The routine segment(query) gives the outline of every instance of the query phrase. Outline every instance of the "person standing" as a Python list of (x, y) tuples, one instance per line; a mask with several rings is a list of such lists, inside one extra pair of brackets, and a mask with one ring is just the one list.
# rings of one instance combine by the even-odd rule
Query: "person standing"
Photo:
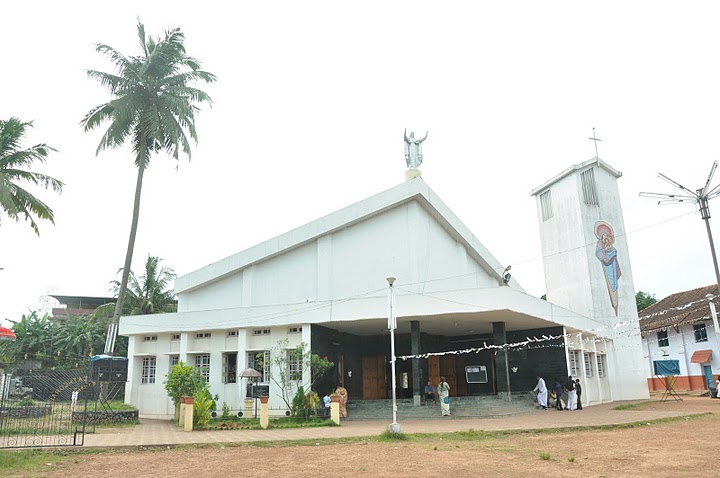
[(579, 378), (575, 380), (575, 386), (577, 397), (577, 408), (578, 410), (582, 410), (582, 405), (581, 401), (582, 389), (580, 382)]
[(576, 406), (576, 397), (575, 382), (570, 375), (568, 381), (565, 386), (568, 394), (567, 406), (566, 410), (575, 410)]
[(556, 377), (553, 391), (556, 399), (555, 406), (556, 410), (561, 411), (564, 409), (562, 399), (563, 387), (559, 380)]
[(346, 407), (348, 400), (348, 393), (346, 389), (339, 383), (334, 393), (340, 397), (339, 405), (340, 411), (340, 418), (347, 418), (347, 411)]
[(438, 394), (438, 398), (440, 401), (441, 408), (441, 412), (442, 416), (450, 416), (450, 407), (449, 392), (450, 388), (448, 383), (445, 381), (445, 377), (441, 377), (440, 382), (437, 388)]
[(533, 390), (537, 395), (537, 399), (538, 403), (543, 409), (547, 409), (547, 394), (548, 396), (546, 384), (543, 378), (538, 374), (537, 375), (538, 382), (536, 386)]

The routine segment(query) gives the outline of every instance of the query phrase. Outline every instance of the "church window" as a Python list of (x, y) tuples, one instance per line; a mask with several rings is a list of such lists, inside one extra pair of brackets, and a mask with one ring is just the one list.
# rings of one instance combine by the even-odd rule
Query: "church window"
[(553, 217), (553, 212), (551, 195), (551, 191), (549, 190), (540, 194), (540, 201), (541, 207), (542, 221), (546, 221)]
[(599, 354), (596, 356), (597, 362), (598, 377), (602, 378), (606, 376), (606, 355), (604, 354)]
[(289, 333), (300, 333), (302, 332), (302, 328), (301, 326), (299, 327), (289, 327), (288, 332)]
[(595, 180), (594, 176), (594, 172), (593, 168), (591, 168), (581, 173), (581, 180), (583, 195), (584, 203), (588, 205), (599, 205)]
[(585, 377), (589, 377), (588, 378), (593, 376), (593, 371), (592, 354), (590, 353), (585, 352), (584, 355), (584, 361)]
[(195, 355), (195, 367), (199, 369), (201, 374), (204, 378), (206, 382), (209, 382), (210, 372), (210, 354), (204, 354), (200, 355)]
[(145, 336), (143, 337), (143, 341), (147, 342), (150, 341), (157, 341), (157, 335), (152, 335), (154, 336)]
[(659, 331), (657, 332), (658, 344), (659, 347), (668, 347), (669, 345), (669, 339), (667, 330), (662, 330), (664, 331)]
[(568, 353), (570, 369), (570, 376), (578, 376), (580, 372), (579, 363), (579, 354), (577, 350), (569, 350)]
[(171, 371), (173, 367), (179, 363), (179, 355), (170, 355), (169, 358), (169, 363), (170, 369)]
[(156, 357), (144, 357), (143, 360), (142, 365), (141, 384), (155, 384), (156, 366)]
[(706, 327), (704, 323), (700, 323), (702, 324), (694, 324), (695, 343), (696, 342), (704, 342), (708, 341)]
[(223, 383), (236, 383), (237, 379), (237, 352), (231, 353), (223, 353)]
[(180, 334), (172, 334), (171, 339), (173, 341), (180, 340), (181, 337)]
[(295, 349), (287, 351), (288, 363), (288, 369), (290, 380), (301, 380), (302, 378), (303, 367), (302, 360), (302, 354)]
[(256, 329), (254, 330), (253, 331), (253, 335), (268, 335), (272, 332), (271, 331), (270, 329)]
[(270, 378), (270, 351), (252, 351), (247, 353), (247, 360), (248, 368), (251, 368), (263, 374), (260, 378), (260, 382), (269, 382)]
[(227, 336), (230, 337), (237, 337), (238, 335), (238, 331), (236, 330), (230, 330), (232, 331), (228, 331)]

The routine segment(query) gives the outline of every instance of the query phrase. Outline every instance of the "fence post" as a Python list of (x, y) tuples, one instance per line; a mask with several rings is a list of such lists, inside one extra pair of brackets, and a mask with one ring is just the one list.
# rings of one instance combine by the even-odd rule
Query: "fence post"
[(180, 409), (179, 426), (183, 426), (185, 431), (193, 431), (193, 407), (194, 399), (192, 396), (180, 397), (181, 402)]
[(260, 424), (263, 429), (267, 429), (269, 425), (269, 410), (268, 401), (269, 397), (260, 397), (261, 404), (260, 415)]
[(331, 419), (335, 424), (340, 425), (340, 396), (334, 394), (331, 398)]

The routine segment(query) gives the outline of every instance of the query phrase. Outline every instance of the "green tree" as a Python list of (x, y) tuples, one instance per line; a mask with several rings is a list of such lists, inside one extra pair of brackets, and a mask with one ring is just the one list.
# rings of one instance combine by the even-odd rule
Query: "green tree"
[(107, 320), (104, 321), (98, 318), (85, 316), (69, 316), (64, 322), (64, 324), (58, 325), (55, 330), (55, 346), (60, 358), (65, 358), (76, 362), (80, 359), (86, 359), (100, 352), (103, 346), (102, 341), (107, 323)]
[[(123, 314), (131, 315), (150, 314), (173, 312), (175, 308), (174, 293), (169, 284), (177, 277), (172, 268), (161, 266), (162, 259), (155, 256), (148, 256), (144, 272), (139, 278), (131, 271), (129, 275), (125, 301), (123, 308)], [(118, 298), (121, 285), (120, 281), (112, 281), (112, 293)]]
[(646, 293), (647, 292), (638, 291), (635, 296), (636, 300), (637, 311), (639, 312), (648, 307), (658, 302), (654, 294)]
[(53, 352), (53, 325), (47, 314), (40, 316), (34, 311), (26, 315), (22, 315), (21, 320), (13, 324), (12, 329), (16, 336), (16, 340), (11, 345), (6, 352), (9, 358), (9, 362), (13, 362), (17, 363), (23, 360), (32, 359), (36, 359), (41, 361), (43, 366), (52, 366)]
[(137, 27), (141, 52), (138, 56), (126, 56), (105, 43), (96, 45), (96, 51), (109, 59), (116, 68), (117, 74), (88, 70), (88, 76), (108, 89), (112, 97), (111, 101), (97, 106), (88, 112), (81, 123), (85, 131), (92, 130), (109, 121), (109, 126), (103, 135), (96, 153), (106, 149), (117, 149), (127, 142), (131, 144), (138, 172), (137, 176), (130, 234), (117, 301), (105, 347), (105, 353), (112, 353), (126, 293), (138, 224), (143, 176), (152, 154), (165, 153), (178, 160), (181, 151), (190, 158), (191, 152), (188, 136), (197, 143), (195, 116), (201, 102), (211, 104), (211, 99), (206, 93), (193, 86), (196, 82), (213, 83), (217, 78), (210, 73), (202, 70), (199, 62), (185, 53), (184, 36), (179, 27), (165, 32), (164, 37), (146, 36), (144, 25), (138, 21)]
[(34, 218), (48, 220), (54, 224), (54, 213), (50, 207), (20, 185), (22, 183), (31, 183), (46, 189), (51, 188), (58, 193), (62, 192), (63, 183), (47, 175), (26, 170), (36, 162), (44, 163), (50, 151), (56, 151), (44, 143), (37, 144), (27, 149), (21, 149), (20, 144), (28, 129), (32, 126), (32, 122), (22, 122), (15, 117), (8, 120), (0, 120), (0, 209), (4, 210), (8, 217), (17, 221), (22, 217), (29, 222), (35, 233), (39, 236), (39, 228)]

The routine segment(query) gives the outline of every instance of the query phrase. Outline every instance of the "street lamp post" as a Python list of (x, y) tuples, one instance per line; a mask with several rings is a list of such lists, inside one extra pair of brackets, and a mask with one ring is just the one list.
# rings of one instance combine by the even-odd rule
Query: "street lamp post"
[(391, 276), (387, 278), (389, 284), (388, 297), (388, 301), (389, 305), (388, 310), (388, 328), (390, 331), (391, 350), (392, 400), (392, 413), (393, 421), (389, 426), (389, 431), (393, 434), (399, 434), (401, 430), (400, 426), (397, 422), (396, 386), (396, 364), (394, 332), (397, 326), (394, 308), (394, 290), (393, 285), (396, 279), (397, 278)]

